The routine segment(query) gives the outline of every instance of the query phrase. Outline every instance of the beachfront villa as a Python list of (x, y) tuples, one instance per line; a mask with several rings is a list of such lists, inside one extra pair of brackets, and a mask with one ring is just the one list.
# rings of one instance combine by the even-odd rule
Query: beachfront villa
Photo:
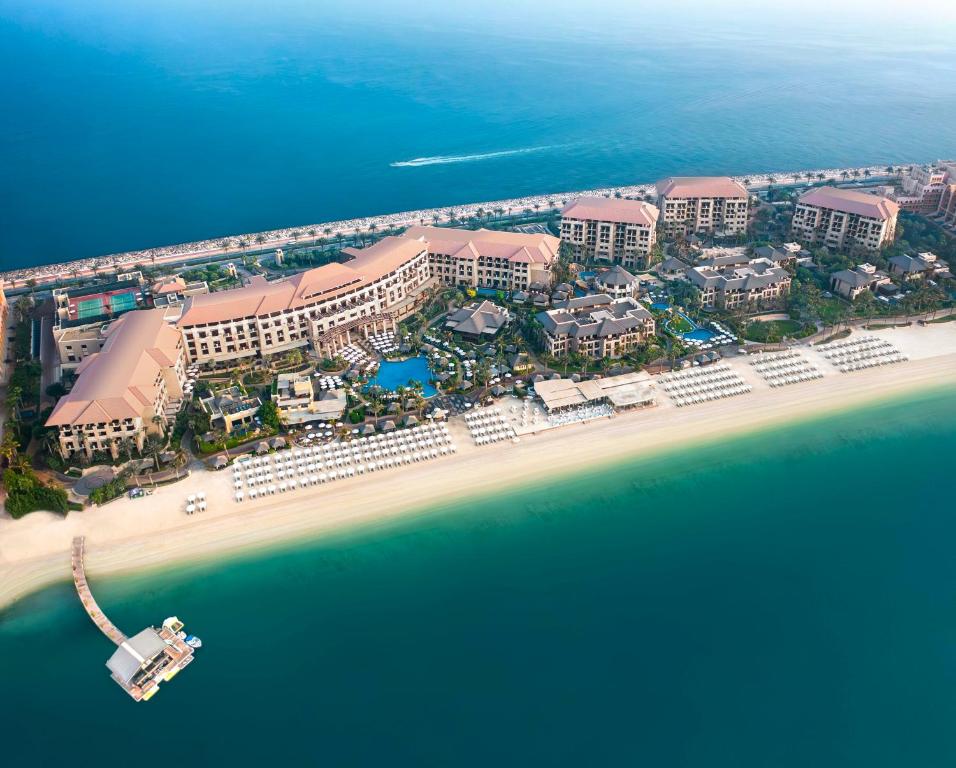
[(568, 204), (562, 211), (561, 240), (572, 246), (576, 260), (585, 261), (603, 261), (633, 269), (648, 270), (651, 250), (656, 241), (656, 230), (659, 214), (657, 207), (643, 201), (600, 197), (581, 197)]
[(557, 257), (560, 240), (548, 234), (499, 231), (483, 229), (473, 230), (423, 226), (412, 226), (403, 233), (403, 237), (422, 242), (427, 251), (430, 274), (442, 285), (469, 288), (499, 290), (510, 292), (527, 291), (534, 284), (551, 285), (551, 266)]
[(494, 337), (511, 319), (508, 311), (490, 301), (474, 302), (449, 315), (445, 324), (446, 328), (473, 341), (487, 340)]
[(657, 182), (658, 205), (661, 215), (660, 222), (663, 230), (670, 236), (682, 235), (687, 236), (702, 232), (712, 233), (718, 235), (734, 235), (746, 232), (749, 208), (749, 194), (743, 185), (728, 177), (670, 177)]
[(832, 291), (852, 301), (866, 290), (876, 292), (881, 286), (891, 284), (891, 279), (887, 274), (879, 270), (872, 264), (864, 263), (850, 270), (843, 270), (833, 273), (830, 277), (830, 283)]
[(200, 407), (209, 414), (210, 423), (214, 426), (223, 430), (226, 434), (230, 434), (237, 428), (248, 428), (253, 425), (254, 419), (262, 404), (261, 399), (255, 395), (249, 395), (237, 386), (231, 386), (216, 392), (208, 397), (200, 400)]
[(757, 258), (748, 260), (745, 264), (724, 266), (714, 265), (698, 266), (687, 270), (687, 279), (701, 290), (701, 303), (704, 308), (735, 309), (751, 309), (775, 304), (790, 292), (791, 276), (789, 272), (768, 259)]
[(639, 282), (637, 278), (619, 265), (615, 264), (610, 268), (599, 273), (594, 278), (594, 284), (597, 291), (615, 298), (622, 298), (631, 297), (636, 298), (639, 286)]
[(401, 237), (386, 237), (365, 249), (346, 248), (343, 252), (354, 257), (346, 263), (330, 263), (272, 283), (257, 275), (241, 288), (188, 297), (178, 324), (184, 336), (190, 361), (201, 364), (232, 362), (242, 358), (278, 353), (311, 344), (319, 354), (332, 358), (351, 343), (353, 333), (366, 338), (373, 333), (395, 329), (398, 321), (415, 311), (423, 288), (431, 284), (426, 244), (418, 240)]
[(114, 458), (118, 456), (120, 441), (129, 440), (140, 451), (148, 433), (165, 433), (168, 416), (177, 411), (186, 379), (186, 355), (181, 334), (166, 322), (161, 309), (149, 309), (125, 314), (111, 324), (101, 351), (87, 356), (77, 368), (78, 379), (70, 392), (59, 399), (45, 425), (58, 428), (60, 453), (67, 458), (79, 454), (91, 459), (95, 452), (110, 452)]
[(889, 271), (891, 275), (899, 275), (906, 279), (935, 278), (947, 278), (952, 276), (949, 268), (945, 262), (939, 261), (935, 253), (923, 252), (915, 255), (897, 255), (889, 259)]
[(326, 390), (317, 395), (311, 377), (306, 373), (283, 373), (278, 375), (274, 400), (281, 420), (287, 424), (300, 424), (312, 421), (335, 419), (341, 417), (347, 406), (347, 395), (343, 389)]
[(536, 317), (541, 326), (542, 341), (548, 354), (557, 357), (564, 357), (574, 352), (593, 359), (621, 357), (639, 344), (654, 336), (655, 322), (650, 312), (631, 297), (615, 299), (607, 295), (600, 294), (574, 298), (559, 304), (553, 309), (539, 313)]
[(854, 246), (874, 252), (893, 241), (896, 231), (899, 204), (887, 198), (858, 191), (829, 187), (821, 187), (808, 190), (797, 201), (790, 231), (794, 237), (806, 243), (823, 245), (839, 250), (844, 250)]

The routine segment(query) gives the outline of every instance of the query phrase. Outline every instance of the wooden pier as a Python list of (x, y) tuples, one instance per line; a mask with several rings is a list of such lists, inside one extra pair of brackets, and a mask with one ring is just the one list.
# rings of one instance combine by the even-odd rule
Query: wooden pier
[(117, 647), (127, 641), (127, 636), (116, 627), (106, 616), (100, 608), (93, 596), (85, 575), (84, 557), (85, 537), (74, 537), (72, 545), (72, 566), (73, 578), (76, 590), (85, 610), (94, 623)]

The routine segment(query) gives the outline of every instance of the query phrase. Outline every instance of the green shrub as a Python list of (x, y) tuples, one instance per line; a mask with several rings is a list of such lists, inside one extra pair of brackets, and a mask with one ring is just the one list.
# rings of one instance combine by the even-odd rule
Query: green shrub
[(37, 510), (43, 510), (55, 512), (65, 515), (68, 510), (67, 495), (63, 489), (43, 484), (30, 468), (8, 469), (3, 472), (3, 483), (7, 491), (5, 509), (15, 519)]

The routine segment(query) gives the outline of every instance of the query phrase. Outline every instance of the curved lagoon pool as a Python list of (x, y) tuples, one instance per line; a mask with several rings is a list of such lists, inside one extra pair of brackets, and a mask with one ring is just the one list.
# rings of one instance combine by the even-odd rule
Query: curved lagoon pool
[(681, 334), (683, 338), (686, 339), (694, 340), (706, 343), (713, 339), (716, 333), (703, 328), (696, 328), (695, 330)]
[(403, 386), (408, 387), (409, 380), (418, 381), (423, 385), (423, 396), (430, 397), (436, 395), (437, 391), (429, 382), (432, 377), (428, 364), (427, 358), (420, 356), (401, 361), (382, 361), (376, 374), (369, 382), (370, 386), (377, 385), (390, 391), (396, 391), (398, 387)]

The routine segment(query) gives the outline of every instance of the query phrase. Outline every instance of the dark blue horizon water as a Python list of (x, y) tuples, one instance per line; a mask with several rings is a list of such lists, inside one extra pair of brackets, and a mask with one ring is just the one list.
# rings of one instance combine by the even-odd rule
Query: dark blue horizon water
[(951, 766), (956, 762), (956, 562), (951, 554), (956, 527), (945, 469), (956, 460), (956, 411), (951, 388), (847, 413), (546, 481), (538, 487), (498, 490), (413, 517), (226, 562), (167, 569), (130, 578), (92, 579), (93, 590), (108, 616), (130, 631), (177, 613), (205, 643), (195, 662), (147, 703), (134, 704), (110, 679), (103, 665), (112, 646), (92, 625), (66, 583), (25, 599), (0, 616), (0, 716), (5, 764), (36, 766), (169, 765), (476, 766), (645, 766), (747, 768)]
[(653, 180), (667, 174), (736, 173), (934, 159), (956, 153), (956, 55), (953, 5), (932, 2), (913, 7), (873, 0), (864, 14), (820, 0), (789, 6), (778, 4), (603, 0), (581, 13), (580, 2), (529, 0), (462, 6), (431, 0), (277, 0), (268, 4), (247, 0), (0, 0), (0, 174), (0, 265), (3, 269), (368, 214)]

